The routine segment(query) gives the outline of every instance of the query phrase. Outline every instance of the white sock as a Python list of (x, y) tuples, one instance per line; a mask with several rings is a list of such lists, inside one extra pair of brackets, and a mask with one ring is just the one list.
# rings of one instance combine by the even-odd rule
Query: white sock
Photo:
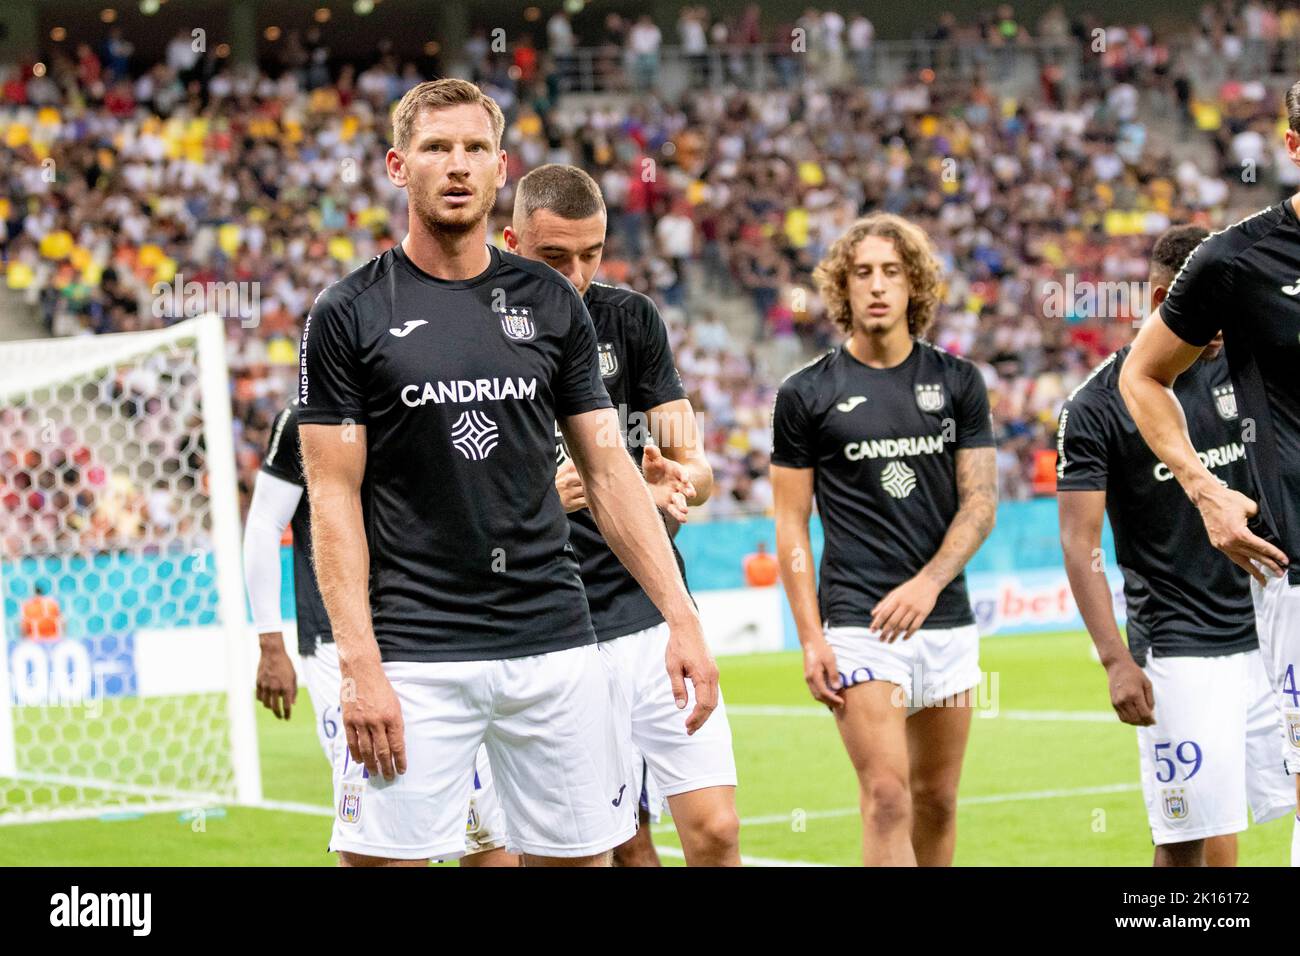
[(1293, 867), (1300, 867), (1300, 813), (1298, 813), (1295, 820), (1292, 839), (1290, 865)]

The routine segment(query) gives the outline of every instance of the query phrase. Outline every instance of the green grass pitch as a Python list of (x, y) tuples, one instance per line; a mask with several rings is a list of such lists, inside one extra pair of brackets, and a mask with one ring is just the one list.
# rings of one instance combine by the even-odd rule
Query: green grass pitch
[[(975, 718), (960, 791), (957, 865), (1150, 865), (1152, 850), (1140, 793), (1135, 731), (1110, 716), (1104, 676), (1083, 634), (989, 638), (982, 643), (982, 665), (996, 689), (997, 716)], [(719, 663), (731, 719), (738, 766), (742, 853), (752, 861), (854, 865), (860, 861), (856, 782), (833, 725), (805, 691), (798, 653), (722, 658)], [(0, 865), (335, 865), (326, 848), (331, 800), (326, 765), (318, 747), (304, 690), (292, 721), (278, 722), (259, 706), (258, 717), (265, 798), (320, 808), (321, 814), (235, 807), (208, 814), (201, 827), (173, 812), (116, 820), (89, 820), (0, 827)], [(1286, 865), (1292, 822), (1285, 818), (1241, 834), (1241, 865)], [(669, 820), (653, 831), (667, 865), (680, 865), (678, 843)]]

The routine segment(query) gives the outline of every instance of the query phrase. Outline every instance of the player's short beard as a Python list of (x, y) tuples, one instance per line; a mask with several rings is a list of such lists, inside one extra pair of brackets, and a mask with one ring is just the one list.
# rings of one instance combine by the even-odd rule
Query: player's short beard
[(478, 201), (470, 207), (453, 210), (453, 215), (445, 215), (438, 210), (436, 196), (427, 196), (421, 192), (410, 192), (409, 197), (412, 210), (429, 233), (457, 234), (471, 231), (485, 219), (495, 204), (498, 189), (493, 182), (484, 190), (477, 190)]

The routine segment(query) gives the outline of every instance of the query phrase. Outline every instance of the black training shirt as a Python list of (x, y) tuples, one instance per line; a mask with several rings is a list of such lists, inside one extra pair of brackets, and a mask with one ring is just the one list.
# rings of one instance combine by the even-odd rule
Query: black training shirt
[[(1131, 348), (1126, 346), (1100, 364), (1063, 406), (1058, 429), (1058, 491), (1103, 491), (1124, 582), (1129, 646), (1137, 663), (1145, 665), (1148, 648), (1157, 656), (1216, 656), (1248, 651), (1258, 646), (1248, 575), (1210, 544), (1199, 513), (1166, 466), (1150, 451), (1132, 419), (1118, 390), (1119, 372)], [(1184, 411), (1193, 445), (1211, 472), (1232, 489), (1252, 493), (1236, 398), (1225, 359), (1197, 362), (1176, 380), (1174, 391)]]
[(1165, 324), (1188, 344), (1204, 345), (1222, 328), (1225, 350), (1245, 430), (1254, 429), (1247, 446), (1251, 476), (1260, 496), (1261, 518), (1252, 521), (1252, 529), (1277, 545), (1290, 558), (1289, 583), (1300, 584), (1300, 224), (1290, 200), (1265, 209), (1204, 240), (1188, 257), (1159, 309)]
[(555, 485), (554, 422), (611, 404), (600, 377), (593, 324), (573, 286), (551, 267), (490, 247), (490, 263), (482, 274), (463, 281), (438, 280), (416, 267), (398, 245), (325, 290), (313, 307), (302, 338), (298, 420), (303, 424), (364, 424), (367, 455), (362, 501), (370, 562), (370, 598), (374, 629), (384, 660), (430, 661), (500, 659), (545, 653), (595, 641), (566, 519)]
[[(600, 370), (606, 388), (618, 412), (627, 448), (640, 466), (645, 443), (652, 436), (648, 410), (687, 397), (674, 363), (665, 324), (653, 302), (641, 293), (596, 282), (591, 284), (583, 298), (595, 326)], [(662, 615), (602, 537), (588, 508), (570, 513), (570, 541), (579, 558), (592, 621), (599, 640), (609, 640), (649, 628), (663, 621)], [(567, 450), (557, 429), (556, 437), (558, 465), (567, 460)], [(667, 429), (682, 428), (681, 422), (662, 422), (660, 426)], [(684, 577), (684, 564), (674, 545), (673, 551)]]
[[(825, 535), (819, 582), (819, 603), (823, 623), (830, 626), (869, 626), (872, 608), (893, 588), (913, 577), (935, 556), (957, 510), (956, 450), (994, 446), (986, 388), (975, 365), (917, 339), (907, 358), (892, 369), (871, 368), (853, 357), (843, 345), (789, 376), (779, 388), (775, 406), (772, 463), (783, 467), (815, 469), (814, 492)], [(974, 623), (963, 571), (942, 590), (924, 628), (950, 628)]]

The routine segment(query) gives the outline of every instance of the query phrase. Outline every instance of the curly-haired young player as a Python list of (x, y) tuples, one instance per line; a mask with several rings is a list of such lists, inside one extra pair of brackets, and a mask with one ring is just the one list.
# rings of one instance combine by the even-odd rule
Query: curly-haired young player
[[(978, 640), (963, 569), (993, 527), (997, 497), (995, 455), (986, 390), (976, 366), (921, 341), (939, 304), (939, 267), (924, 231), (896, 215), (876, 213), (859, 220), (832, 247), (814, 275), (829, 312), (848, 336), (843, 344), (786, 378), (775, 401), (772, 470), (780, 567), (805, 657), (805, 678), (814, 697), (830, 707), (859, 780), (864, 860), (868, 865), (949, 865), (954, 853), (956, 792), (970, 725), (971, 691), (979, 682)], [(814, 580), (808, 524), (814, 495), (826, 535), (819, 587)]]

